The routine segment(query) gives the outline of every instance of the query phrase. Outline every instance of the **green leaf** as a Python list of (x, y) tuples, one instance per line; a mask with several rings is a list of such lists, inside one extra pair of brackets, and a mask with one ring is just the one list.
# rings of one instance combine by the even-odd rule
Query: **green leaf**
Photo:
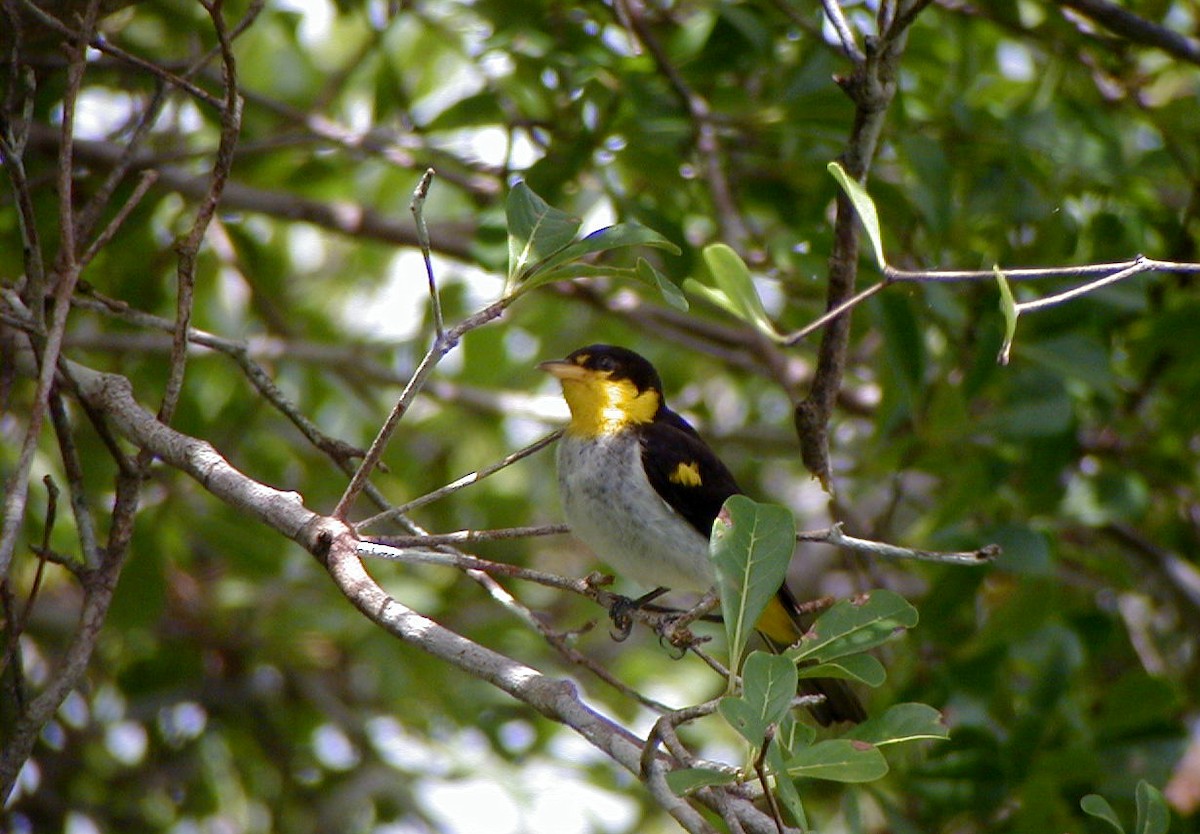
[(864, 227), (872, 246), (877, 263), (881, 269), (886, 267), (887, 263), (884, 255), (881, 230), (875, 203), (861, 183), (849, 176), (838, 162), (831, 162), (827, 167), (851, 201)]
[(799, 678), (837, 678), (855, 680), (872, 687), (879, 687), (886, 680), (886, 670), (878, 659), (868, 654), (853, 654), (810, 666), (805, 666), (799, 669)]
[(719, 293), (723, 294), (724, 300), (718, 302), (712, 294), (705, 293), (706, 297), (723, 307), (733, 314), (756, 327), (759, 331), (775, 340), (781, 339), (765, 310), (748, 268), (736, 251), (724, 244), (717, 243), (705, 247), (702, 255)]
[(865, 782), (879, 779), (888, 772), (888, 765), (881, 752), (874, 746), (866, 742), (846, 739), (833, 739), (819, 742), (800, 751), (785, 761), (785, 773), (792, 778), (814, 778), (842, 782)]
[(689, 277), (684, 279), (682, 286), (686, 292), (699, 296), (713, 305), (736, 317), (741, 318), (737, 305), (723, 292)]
[(758, 503), (742, 495), (734, 495), (727, 500), (713, 526), (709, 556), (717, 572), (723, 619), (727, 635), (731, 669), (738, 668), (743, 649), (761, 613), (783, 583), (795, 544), (795, 521), (790, 511), (783, 507)]
[(561, 248), (540, 262), (534, 264), (527, 272), (527, 281), (536, 278), (543, 284), (542, 273), (559, 273), (560, 269), (566, 267), (569, 273), (569, 265), (586, 257), (619, 248), (640, 245), (646, 245), (665, 249), (676, 255), (681, 253), (679, 247), (658, 233), (638, 223), (624, 223), (603, 228)]
[(728, 723), (752, 745), (760, 749), (770, 726), (779, 722), (787, 713), (796, 694), (797, 676), (795, 665), (784, 657), (764, 652), (753, 652), (748, 656), (742, 672), (743, 694), (739, 697), (725, 697), (718, 704), (718, 710)]
[(689, 308), (689, 303), (681, 290), (655, 267), (643, 258), (638, 258), (636, 266), (636, 274), (641, 281), (657, 288), (664, 300), (671, 306), (685, 313)]
[(1136, 788), (1136, 813), (1135, 834), (1167, 834), (1170, 823), (1170, 815), (1165, 799), (1160, 791), (1145, 780), (1140, 780)]
[(666, 783), (674, 794), (681, 796), (703, 787), (728, 784), (736, 780), (737, 776), (732, 772), (702, 768), (683, 768), (670, 771), (665, 775)]
[(903, 703), (894, 705), (880, 715), (872, 717), (843, 735), (844, 738), (868, 742), (880, 747), (909, 741), (931, 739), (949, 740), (949, 730), (943, 722), (941, 713), (928, 705), (917, 703)]
[(1120, 834), (1124, 834), (1124, 829), (1118, 817), (1107, 800), (1096, 794), (1090, 794), (1083, 797), (1080, 802), (1080, 806), (1083, 811), (1091, 816), (1108, 822)]
[(898, 594), (884, 590), (875, 590), (864, 599), (840, 601), (818, 618), (800, 643), (784, 653), (795, 662), (813, 658), (824, 663), (847, 655), (860, 653), (890, 640), (897, 630), (914, 626), (918, 620), (918, 612)]
[(997, 359), (999, 365), (1008, 365), (1010, 354), (1019, 315), (1011, 289), (1007, 280), (998, 266), (994, 264), (993, 269), (1000, 292), (1000, 305), (1005, 321), (1005, 335)]
[(517, 283), (526, 277), (529, 270), (551, 255), (569, 245), (575, 237), (581, 224), (581, 220), (551, 206), (529, 188), (523, 181), (511, 188), (506, 205), (506, 214), (509, 257), (508, 280), (510, 285)]

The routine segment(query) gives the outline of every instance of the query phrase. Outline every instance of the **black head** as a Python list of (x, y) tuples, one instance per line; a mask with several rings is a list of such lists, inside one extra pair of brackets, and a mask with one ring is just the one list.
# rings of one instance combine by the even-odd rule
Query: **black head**
[(604, 374), (610, 379), (615, 381), (628, 380), (640, 391), (653, 390), (662, 393), (662, 382), (658, 373), (648, 360), (635, 352), (622, 347), (602, 344), (595, 344), (575, 350), (567, 356), (565, 361), (576, 365), (582, 368)]

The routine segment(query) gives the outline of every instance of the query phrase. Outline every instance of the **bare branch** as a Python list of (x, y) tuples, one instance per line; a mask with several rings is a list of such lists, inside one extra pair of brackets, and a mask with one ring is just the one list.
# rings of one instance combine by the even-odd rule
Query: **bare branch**
[[(912, 3), (877, 38), (868, 40), (862, 60), (854, 63), (852, 75), (836, 79), (856, 107), (854, 124), (841, 161), (848, 174), (861, 182), (865, 180), (877, 148), (887, 110), (895, 93), (897, 72), (907, 37), (908, 26), (923, 3)], [(828, 426), (843, 378), (849, 341), (850, 316), (843, 314), (828, 320), (818, 351), (816, 371), (807, 397), (794, 407), (794, 422), (801, 445), (801, 456), (807, 468), (829, 490), (834, 489), (829, 459)], [(854, 297), (857, 274), (859, 243), (858, 218), (850, 200), (844, 192), (839, 192), (837, 199), (833, 249), (830, 256), (826, 310), (837, 310)]]
[[(79, 277), (79, 269), (74, 250), (71, 171), (72, 160), (70, 136), (73, 129), (74, 102), (78, 94), (86, 61), (85, 38), (81, 38), (73, 50), (63, 105), (62, 148), (59, 158), (58, 181), (60, 207), (60, 250), (56, 262), (57, 282), (54, 288), (54, 306), (48, 331), (43, 339), (40, 334), (34, 337), (38, 352), (39, 373), (33, 404), (16, 466), (6, 483), (3, 520), (0, 532), (0, 575), (8, 575), (24, 515), (28, 490), (29, 473), (46, 412), (70, 308), (70, 300)], [(90, 0), (86, 14), (88, 33), (93, 28), (99, 0)], [(41, 306), (43, 298), (30, 299), (30, 305)]]
[[(404, 246), (418, 246), (419, 242), (410, 220), (390, 216), (365, 206), (347, 201), (324, 202), (281, 191), (271, 191), (230, 180), (225, 184), (221, 199), (223, 208), (260, 213), (284, 220), (307, 222), (346, 236)], [(159, 177), (156, 185), (193, 200), (201, 200), (208, 191), (209, 177), (195, 175), (184, 168), (160, 164), (157, 157), (144, 151), (133, 154), (130, 170), (156, 169)], [(470, 259), (473, 222), (436, 224), (429, 228), (431, 248), (438, 253), (460, 259)], [(115, 166), (121, 161), (125, 149), (117, 143), (77, 139), (74, 143), (74, 155), (77, 160), (99, 166)], [(45, 126), (31, 125), (30, 142), (39, 147), (56, 148), (59, 140), (55, 132)]]
[(725, 171), (726, 167), (723, 157), (711, 108), (706, 100), (689, 85), (645, 20), (645, 11), (640, 0), (621, 0), (616, 5), (620, 10), (619, 20), (632, 27), (632, 32), (654, 59), (659, 69), (666, 78), (685, 107), (694, 127), (696, 149), (704, 165), (704, 175), (721, 230), (722, 238), (736, 249), (744, 250), (750, 235), (736, 201), (733, 190)]
[(199, 249), (222, 194), (233, 163), (233, 156), (241, 125), (242, 103), (238, 90), (236, 62), (219, 3), (206, 4), (220, 47), (225, 95), (221, 112), (221, 134), (207, 189), (201, 201), (191, 228), (186, 238), (178, 247), (176, 317), (171, 355), (168, 367), (168, 378), (158, 419), (170, 423), (181, 394), (187, 357), (187, 343), (193, 303), (196, 263)]
[(1159, 49), (1179, 59), (1200, 65), (1200, 43), (1166, 27), (1153, 23), (1108, 0), (1059, 0), (1060, 5), (1074, 9), (1099, 23), (1111, 31), (1131, 41)]
[(953, 552), (923, 550), (897, 546), (886, 543), (861, 539), (845, 535), (840, 524), (836, 524), (822, 531), (801, 532), (797, 534), (797, 541), (824, 543), (856, 552), (876, 557), (894, 559), (907, 559), (968, 566), (978, 566), (994, 561), (1001, 553), (1000, 545), (988, 544), (976, 550)]
[(467, 474), (445, 486), (398, 506), (368, 518), (356, 524), (356, 529), (361, 530), (386, 520), (406, 514), (420, 507), (455, 493), (468, 486), (476, 483), (526, 457), (539, 451), (557, 440), (562, 435), (562, 430), (557, 430), (542, 437), (525, 447), (508, 455), (498, 462)]
[(332, 514), (335, 518), (345, 519), (354, 501), (365, 485), (371, 473), (380, 460), (392, 434), (414, 399), (442, 358), (456, 346), (462, 335), (499, 317), (510, 302), (511, 297), (506, 296), (482, 309), (446, 332), (445, 337), (437, 339), (425, 354), (351, 480)]
[(440, 297), (435, 279), (430, 250), (429, 233), (424, 217), (424, 205), (435, 173), (433, 168), (429, 168), (422, 176), (415, 190), (410, 206), (425, 267), (429, 286), (431, 307), (433, 311), (436, 337), (439, 341), (444, 338), (444, 324)]
[(222, 106), (221, 100), (184, 78), (174, 74), (157, 64), (129, 53), (90, 31), (85, 34), (72, 28), (44, 10), (31, 0), (19, 0), (23, 9), (44, 25), (70, 39), (84, 40), (88, 46), (146, 72), (187, 93), (198, 100), (218, 109)]
[(838, 0), (820, 0), (826, 18), (838, 36), (844, 54), (853, 64), (861, 64), (866, 60), (865, 55), (859, 47), (853, 32), (845, 18)]

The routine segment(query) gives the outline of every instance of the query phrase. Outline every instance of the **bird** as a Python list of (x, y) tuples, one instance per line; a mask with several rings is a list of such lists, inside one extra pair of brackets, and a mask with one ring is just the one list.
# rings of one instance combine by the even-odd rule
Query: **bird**
[[(668, 589), (704, 593), (715, 587), (717, 577), (708, 556), (710, 531), (725, 501), (732, 495), (743, 494), (731, 472), (688, 421), (666, 405), (660, 375), (647, 359), (627, 348), (602, 343), (576, 349), (563, 359), (542, 362), (537, 367), (557, 378), (571, 415), (557, 448), (557, 477), (561, 501), (571, 532), (619, 575), (654, 591), (640, 599), (649, 599)], [(866, 719), (865, 709), (845, 681), (834, 679), (801, 679), (802, 693), (823, 695), (825, 701), (808, 706), (812, 715), (823, 727), (839, 722), (858, 723)], [(798, 641), (804, 632), (797, 602), (784, 582), (755, 626), (770, 648), (778, 652)]]

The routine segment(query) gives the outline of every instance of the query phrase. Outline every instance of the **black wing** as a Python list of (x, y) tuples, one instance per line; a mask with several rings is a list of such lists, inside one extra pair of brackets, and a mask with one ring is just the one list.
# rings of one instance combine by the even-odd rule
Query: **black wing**
[(741, 492), (732, 474), (686, 421), (673, 412), (668, 411), (653, 422), (639, 427), (642, 441), (642, 462), (651, 485), (664, 500), (706, 538), (711, 534), (712, 525), (726, 499)]

